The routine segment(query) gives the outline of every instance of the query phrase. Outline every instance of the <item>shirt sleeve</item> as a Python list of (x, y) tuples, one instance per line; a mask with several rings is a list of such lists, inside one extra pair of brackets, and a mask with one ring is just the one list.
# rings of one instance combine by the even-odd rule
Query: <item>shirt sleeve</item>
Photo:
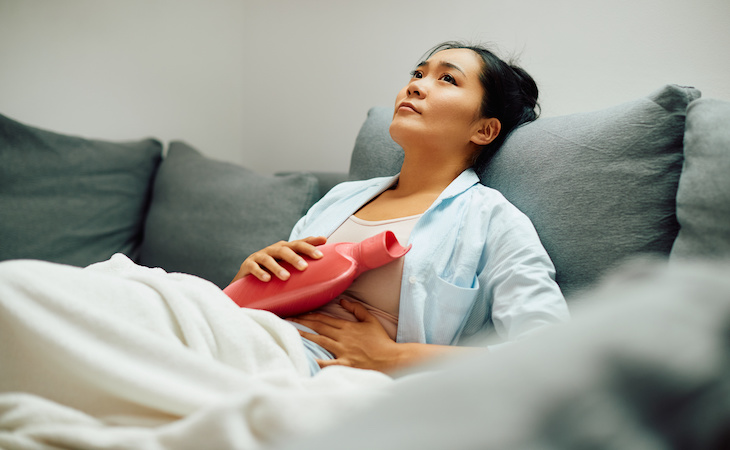
[(370, 194), (382, 189), (392, 177), (383, 177), (368, 180), (350, 181), (341, 183), (332, 188), (328, 193), (311, 207), (307, 213), (296, 223), (291, 232), (289, 240), (294, 240), (316, 235), (326, 235), (330, 233), (340, 224), (334, 222), (348, 216), (346, 212), (356, 206), (362, 205), (365, 198), (369, 198)]
[(506, 201), (496, 206), (490, 218), (486, 246), (486, 264), (480, 276), (480, 282), (486, 283), (486, 290), (492, 297), (492, 322), (498, 335), (505, 341), (513, 341), (521, 339), (533, 331), (546, 325), (564, 322), (570, 319), (567, 304), (555, 280), (555, 268), (543, 246), (529, 218)]

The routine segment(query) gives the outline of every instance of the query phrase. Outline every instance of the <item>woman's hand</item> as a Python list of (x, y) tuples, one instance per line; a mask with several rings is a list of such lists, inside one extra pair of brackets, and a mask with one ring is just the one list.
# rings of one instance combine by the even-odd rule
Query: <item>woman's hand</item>
[(323, 368), (331, 365), (344, 365), (358, 368), (384, 371), (388, 371), (399, 367), (400, 346), (390, 338), (378, 320), (361, 304), (341, 299), (340, 304), (348, 311), (354, 314), (358, 321), (354, 322), (343, 319), (335, 318), (325, 314), (315, 313), (306, 314), (290, 319), (314, 330), (317, 334), (300, 331), (301, 335), (313, 342), (318, 344), (335, 355), (336, 359), (332, 360), (318, 360), (319, 365)]
[(361, 304), (341, 299), (340, 304), (347, 310), (354, 314), (358, 322), (335, 318), (325, 314), (311, 313), (288, 319), (308, 327), (319, 334), (308, 333), (300, 330), (301, 335), (332, 353), (336, 359), (332, 360), (316, 360), (321, 368), (336, 365), (342, 365), (364, 369), (376, 370), (389, 373), (436, 358), (456, 355), (480, 350), (474, 348), (418, 343), (397, 343), (391, 339), (378, 320)]
[(245, 259), (231, 283), (245, 276), (250, 274), (262, 281), (268, 282), (273, 274), (282, 280), (286, 280), (290, 277), (290, 273), (280, 265), (278, 261), (285, 261), (300, 271), (307, 269), (307, 264), (301, 255), (307, 256), (313, 259), (319, 259), (324, 255), (315, 247), (326, 243), (327, 239), (321, 235), (288, 242), (280, 241), (254, 253)]

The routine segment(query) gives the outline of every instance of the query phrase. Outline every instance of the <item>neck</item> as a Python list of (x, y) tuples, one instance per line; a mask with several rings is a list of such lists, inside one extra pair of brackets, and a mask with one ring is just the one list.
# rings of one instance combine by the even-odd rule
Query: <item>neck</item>
[(420, 157), (422, 158), (415, 157), (406, 152), (403, 164), (401, 170), (396, 190), (403, 195), (428, 192), (437, 193), (441, 192), (469, 166), (462, 161), (446, 160), (446, 161), (436, 158)]

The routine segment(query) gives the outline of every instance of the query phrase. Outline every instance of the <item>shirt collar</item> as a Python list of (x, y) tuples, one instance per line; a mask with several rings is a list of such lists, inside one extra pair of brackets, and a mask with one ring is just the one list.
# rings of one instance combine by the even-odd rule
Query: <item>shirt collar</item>
[(457, 178), (453, 180), (441, 194), (437, 200), (441, 200), (459, 195), (476, 184), (480, 182), (479, 178), (475, 171), (471, 168), (468, 168), (461, 173)]
[[(460, 174), (442, 191), (437, 200), (453, 197), (460, 194), (476, 184), (480, 184), (480, 180), (474, 169), (468, 168)], [(393, 176), (381, 179), (377, 184), (377, 195), (389, 189), (397, 183), (400, 173)]]

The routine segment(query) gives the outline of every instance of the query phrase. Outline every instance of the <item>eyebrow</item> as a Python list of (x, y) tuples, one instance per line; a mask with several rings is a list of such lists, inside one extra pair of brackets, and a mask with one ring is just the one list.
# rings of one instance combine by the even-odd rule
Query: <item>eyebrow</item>
[[(453, 69), (458, 71), (463, 74), (462, 75), (466, 76), (466, 73), (458, 66), (452, 63), (445, 61), (441, 61), (436, 65), (439, 67), (445, 67)], [(430, 66), (430, 62), (428, 61), (421, 61), (417, 66), (417, 68), (426, 67)]]

